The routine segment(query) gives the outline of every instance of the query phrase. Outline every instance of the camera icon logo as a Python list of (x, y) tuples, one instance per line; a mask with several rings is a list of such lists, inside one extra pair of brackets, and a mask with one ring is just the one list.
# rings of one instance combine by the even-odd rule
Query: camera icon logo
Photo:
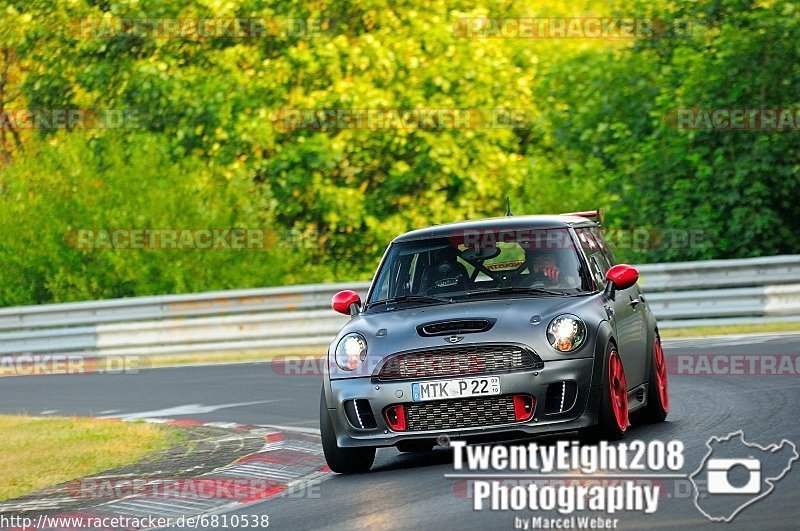
[[(707, 490), (709, 494), (758, 494), (761, 489), (761, 462), (757, 459), (747, 458), (749, 459), (709, 459), (707, 463)], [(735, 486), (728, 475), (737, 467), (743, 467), (750, 473), (747, 482), (740, 486)]]
[(738, 513), (767, 496), (776, 488), (776, 484), (790, 471), (792, 464), (800, 458), (794, 443), (784, 438), (777, 444), (763, 446), (745, 441), (743, 432), (739, 430), (724, 437), (711, 437), (706, 443), (708, 451), (697, 470), (688, 476), (694, 488), (694, 502), (699, 511), (712, 521), (731, 522)]

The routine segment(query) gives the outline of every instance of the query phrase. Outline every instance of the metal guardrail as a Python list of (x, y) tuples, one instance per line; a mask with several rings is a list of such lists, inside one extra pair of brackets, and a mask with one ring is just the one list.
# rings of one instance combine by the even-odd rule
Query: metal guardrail
[[(49, 353), (82, 353), (98, 355), (172, 355), (188, 353), (320, 346), (328, 344), (348, 318), (330, 310), (331, 295), (342, 289), (354, 289), (364, 295), (369, 285), (365, 282), (354, 282), (214, 292), (5, 308), (0, 310), (0, 354)], [(761, 258), (639, 265), (642, 289), (662, 328), (788, 321), (800, 321), (800, 255)]]

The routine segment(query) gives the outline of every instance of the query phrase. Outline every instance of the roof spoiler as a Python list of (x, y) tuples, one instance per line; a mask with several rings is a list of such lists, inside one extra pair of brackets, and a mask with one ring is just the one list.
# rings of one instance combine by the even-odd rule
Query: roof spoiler
[(599, 209), (595, 210), (559, 214), (565, 216), (575, 216), (587, 218), (602, 224), (602, 211)]

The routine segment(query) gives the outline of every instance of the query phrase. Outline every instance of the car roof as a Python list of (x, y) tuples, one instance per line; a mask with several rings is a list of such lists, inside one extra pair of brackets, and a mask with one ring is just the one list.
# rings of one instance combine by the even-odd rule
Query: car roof
[(392, 242), (401, 242), (451, 236), (455, 233), (466, 231), (521, 230), (559, 228), (565, 228), (577, 226), (598, 226), (597, 223), (585, 217), (573, 215), (526, 215), (524, 216), (508, 216), (456, 222), (433, 226), (408, 232), (396, 237)]

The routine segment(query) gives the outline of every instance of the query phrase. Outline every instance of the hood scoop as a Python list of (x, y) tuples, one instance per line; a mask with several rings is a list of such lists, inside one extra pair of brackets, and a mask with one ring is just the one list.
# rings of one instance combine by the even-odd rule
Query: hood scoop
[(464, 334), (485, 332), (491, 329), (497, 321), (493, 318), (476, 318), (472, 319), (464, 319), (437, 321), (423, 324), (416, 327), (419, 335), (424, 337), (450, 335), (453, 334)]

